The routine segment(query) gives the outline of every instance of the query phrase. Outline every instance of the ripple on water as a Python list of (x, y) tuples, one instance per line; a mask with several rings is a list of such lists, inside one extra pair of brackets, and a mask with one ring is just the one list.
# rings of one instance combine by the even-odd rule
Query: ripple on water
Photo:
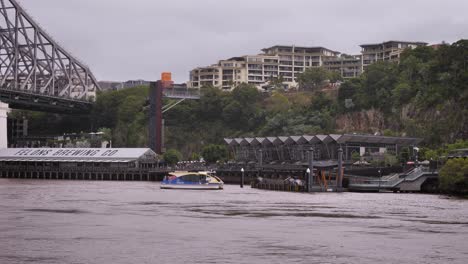
[(307, 217), (330, 218), (338, 218), (361, 219), (376, 219), (381, 218), (378, 216), (356, 215), (351, 214), (333, 213), (310, 212), (296, 211), (298, 212), (290, 211), (273, 211), (267, 210), (263, 211), (243, 210), (213, 210), (195, 209), (191, 209), (188, 211), (206, 214), (220, 215), (229, 216), (240, 216), (260, 218), (277, 217)]
[(36, 212), (53, 213), (72, 214), (79, 214), (88, 213), (87, 211), (75, 209), (38, 209), (35, 208), (31, 209), (26, 209), (23, 211), (32, 212)]

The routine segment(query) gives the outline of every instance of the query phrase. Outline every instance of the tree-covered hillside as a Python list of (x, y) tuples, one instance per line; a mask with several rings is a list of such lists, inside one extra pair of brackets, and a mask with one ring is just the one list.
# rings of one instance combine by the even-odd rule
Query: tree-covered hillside
[[(342, 132), (380, 133), (387, 135), (401, 135), (423, 137), (427, 146), (436, 146), (468, 138), (468, 41), (463, 40), (450, 45), (446, 45), (436, 49), (426, 47), (405, 51), (399, 64), (384, 62), (373, 64), (358, 78), (347, 80), (338, 88), (330, 86), (323, 78), (338, 79), (335, 74), (327, 72), (323, 69), (310, 69), (299, 77), (301, 88), (297, 91), (286, 91), (279, 89), (264, 94), (248, 84), (242, 84), (229, 93), (210, 87), (203, 88), (203, 97), (198, 101), (185, 101), (165, 114), (166, 126), (166, 148), (175, 148), (182, 152), (185, 158), (201, 153), (202, 146), (210, 144), (222, 144), (223, 137), (291, 135)], [(79, 122), (58, 122), (56, 132), (77, 132), (85, 129), (94, 130), (105, 127), (111, 128), (114, 146), (119, 147), (147, 146), (148, 133), (148, 107), (146, 107), (149, 87), (138, 87), (125, 90), (101, 93), (98, 97), (91, 121), (84, 119)], [(47, 118), (31, 118), (33, 132), (44, 131), (54, 126), (54, 118), (47, 114)]]
[(427, 144), (438, 145), (445, 142), (452, 142), (458, 138), (468, 138), (468, 40), (461, 40), (450, 46), (444, 45), (437, 49), (429, 47), (422, 47), (403, 53), (400, 64), (388, 63), (377, 63), (370, 66), (365, 73), (358, 78), (343, 83), (339, 91), (338, 100), (338, 106), (339, 114), (376, 109), (383, 114), (383, 126), (392, 131), (425, 138)]

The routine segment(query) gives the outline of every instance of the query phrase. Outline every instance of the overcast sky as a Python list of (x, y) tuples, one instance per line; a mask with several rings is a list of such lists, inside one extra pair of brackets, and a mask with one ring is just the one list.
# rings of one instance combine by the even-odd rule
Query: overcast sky
[(110, 80), (123, 81), (131, 79), (157, 80), (163, 71), (171, 71), (176, 82), (188, 81), (190, 71), (193, 67), (210, 65), (221, 59), (248, 54), (258, 54), (262, 48), (280, 44), (286, 45), (321, 46), (342, 52), (356, 54), (360, 52), (359, 44), (379, 42), (386, 40), (410, 40), (437, 43), (443, 41), (452, 42), (462, 38), (468, 38), (468, 0), (309, 0), (171, 0), (167, 1), (157, 0), (17, 0), (40, 25), (66, 49), (89, 66), (98, 80)]

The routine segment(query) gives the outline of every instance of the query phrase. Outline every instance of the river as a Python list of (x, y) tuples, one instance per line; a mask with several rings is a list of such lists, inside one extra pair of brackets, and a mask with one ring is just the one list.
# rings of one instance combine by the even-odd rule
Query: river
[(228, 185), (221, 191), (195, 191), (161, 190), (156, 182), (53, 181), (0, 179), (0, 264), (35, 263), (47, 264), (80, 263), (118, 264), (123, 263), (375, 263), (468, 263), (468, 201), (436, 195), (383, 193), (379, 194), (351, 193), (317, 193), (311, 194), (265, 191)]

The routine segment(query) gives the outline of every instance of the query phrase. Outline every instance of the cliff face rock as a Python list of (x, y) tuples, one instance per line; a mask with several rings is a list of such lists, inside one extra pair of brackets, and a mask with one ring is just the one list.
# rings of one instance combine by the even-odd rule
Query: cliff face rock
[(374, 109), (356, 112), (351, 112), (340, 115), (336, 118), (336, 130), (341, 133), (348, 133), (357, 132), (366, 133), (385, 132), (385, 130), (393, 131), (400, 136), (410, 136), (423, 138), (429, 144), (436, 145), (445, 142), (453, 142), (457, 139), (464, 139), (468, 138), (468, 106), (448, 101), (443, 104), (426, 108), (419, 108), (413, 104), (409, 104), (396, 109), (393, 114), (385, 114), (378, 110)]
[(419, 109), (413, 105), (406, 105), (401, 110), (400, 119), (405, 131), (410, 131), (417, 136), (425, 138), (430, 142), (437, 140), (444, 142), (451, 142), (461, 138), (463, 139), (468, 137), (468, 110), (467, 105), (463, 105), (454, 101), (448, 101), (433, 107), (423, 109)]
[(385, 121), (383, 113), (375, 109), (365, 110), (367, 111), (353, 112), (349, 113), (338, 116), (336, 120), (336, 129), (341, 132), (345, 133), (354, 132), (359, 132), (374, 133), (385, 129)]

